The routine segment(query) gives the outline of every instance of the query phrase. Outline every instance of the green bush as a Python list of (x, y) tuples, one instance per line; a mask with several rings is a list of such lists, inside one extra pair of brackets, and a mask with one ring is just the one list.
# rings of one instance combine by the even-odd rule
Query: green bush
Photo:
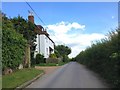
[(2, 29), (2, 34), (3, 32), (2, 39), (2, 68), (3, 70), (8, 67), (12, 69), (14, 69), (18, 68), (19, 64), (23, 63), (24, 56), (25, 52), (25, 49), (27, 42), (23, 37), (23, 36), (15, 31), (13, 27), (13, 23), (6, 17), (5, 16), (1, 18), (3, 19), (2, 22), (3, 20)]
[(44, 56), (38, 53), (36, 56), (36, 57), (35, 61), (36, 59), (36, 64), (44, 63), (45, 61), (44, 60)]
[(46, 61), (46, 63), (54, 63), (58, 64), (60, 61), (60, 59), (56, 58), (47, 58)]
[(41, 64), (37, 64), (37, 66), (56, 66), (58, 64), (54, 63), (39, 63)]
[(52, 54), (50, 54), (50, 58), (57, 58), (56, 54), (54, 53)]
[[(119, 74), (120, 68), (120, 29), (119, 29), (114, 32), (110, 32), (108, 38), (109, 39), (103, 39), (100, 41), (96, 42), (96, 44), (92, 44), (91, 47), (88, 48), (84, 51), (80, 52), (80, 54), (76, 56), (75, 60), (87, 66), (91, 69), (98, 73), (111, 84), (114, 86), (112, 87), (116, 87), (120, 88), (120, 72)], [(118, 33), (115, 33), (116, 32)]]
[(35, 42), (36, 40), (36, 32), (34, 31), (35, 29), (35, 25), (28, 20), (26, 20), (22, 17), (19, 15), (18, 16), (10, 19), (10, 20), (13, 24), (15, 31), (23, 35), (23, 36), (27, 41), (28, 47), (27, 45), (25, 56), (25, 60), (26, 64), (25, 62), (24, 67), (30, 67), (32, 64), (32, 67), (35, 63), (34, 60), (35, 62), (34, 57), (34, 53), (36, 46)]
[(68, 56), (67, 55), (63, 55), (63, 62), (69, 62), (70, 60)]

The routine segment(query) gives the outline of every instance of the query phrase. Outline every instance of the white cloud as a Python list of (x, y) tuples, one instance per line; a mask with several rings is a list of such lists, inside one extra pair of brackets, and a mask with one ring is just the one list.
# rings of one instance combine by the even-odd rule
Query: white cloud
[(50, 36), (52, 38), (56, 45), (60, 44), (64, 44), (69, 46), (72, 50), (72, 53), (68, 56), (71, 57), (75, 57), (78, 53), (79, 55), (79, 52), (83, 50), (87, 47), (90, 46), (92, 41), (95, 41), (101, 39), (105, 37), (103, 34), (95, 33), (90, 34), (74, 33), (70, 33), (68, 34), (67, 32), (74, 30), (72, 29), (77, 30), (85, 30), (85, 25), (82, 25), (76, 22), (71, 23), (62, 21), (62, 22), (51, 25), (47, 25), (49, 34), (51, 31), (55, 34), (52, 35), (51, 33)]
[(62, 21), (62, 22), (51, 25), (49, 25), (47, 26), (49, 30), (53, 31), (57, 34), (64, 34), (71, 30), (72, 29), (79, 29), (84, 30), (85, 26), (86, 25), (80, 25), (80, 24), (75, 22), (71, 23), (65, 22)]

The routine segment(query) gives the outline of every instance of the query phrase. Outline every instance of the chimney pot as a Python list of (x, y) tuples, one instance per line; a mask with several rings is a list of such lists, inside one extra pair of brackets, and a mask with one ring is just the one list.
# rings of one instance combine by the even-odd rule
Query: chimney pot
[(34, 19), (33, 12), (27, 11), (29, 12), (28, 19), (30, 22), (34, 24)]

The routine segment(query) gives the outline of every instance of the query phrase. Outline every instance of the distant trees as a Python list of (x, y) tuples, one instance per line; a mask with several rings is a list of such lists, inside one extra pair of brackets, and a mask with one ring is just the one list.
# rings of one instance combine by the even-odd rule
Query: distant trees
[(67, 46), (63, 45), (59, 45), (54, 48), (59, 52), (59, 54), (63, 56), (64, 55), (69, 55), (71, 53), (71, 49)]
[(71, 52), (71, 50), (68, 46), (62, 45), (57, 45), (59, 46), (55, 46), (55, 53), (57, 57), (58, 57), (62, 56), (63, 60), (63, 62), (67, 62), (69, 60), (68, 56)]
[(111, 83), (115, 86), (113, 87), (119, 87), (120, 89), (120, 72), (119, 74), (120, 70), (120, 30), (119, 28), (115, 31), (109, 32), (108, 37), (107, 39), (102, 39), (101, 41), (97, 41), (96, 43), (91, 45), (91, 47), (89, 47), (85, 50), (79, 53), (75, 58), (76, 61), (81, 63), (87, 66), (98, 73), (110, 83)]

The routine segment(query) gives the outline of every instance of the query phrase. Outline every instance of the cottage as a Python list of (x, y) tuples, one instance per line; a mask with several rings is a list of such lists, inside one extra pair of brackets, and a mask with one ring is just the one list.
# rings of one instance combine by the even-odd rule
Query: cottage
[(44, 55), (44, 58), (49, 58), (49, 55), (52, 53), (54, 53), (54, 48), (55, 44), (51, 38), (50, 38), (48, 33), (47, 33), (46, 29), (44, 29), (41, 25), (37, 25), (34, 23), (34, 17), (32, 13), (29, 13), (28, 20), (34, 24), (36, 25), (35, 32), (37, 33), (37, 35), (36, 42), (35, 42), (37, 46), (36, 45), (35, 55), (36, 57), (36, 54), (40, 53), (40, 54)]

